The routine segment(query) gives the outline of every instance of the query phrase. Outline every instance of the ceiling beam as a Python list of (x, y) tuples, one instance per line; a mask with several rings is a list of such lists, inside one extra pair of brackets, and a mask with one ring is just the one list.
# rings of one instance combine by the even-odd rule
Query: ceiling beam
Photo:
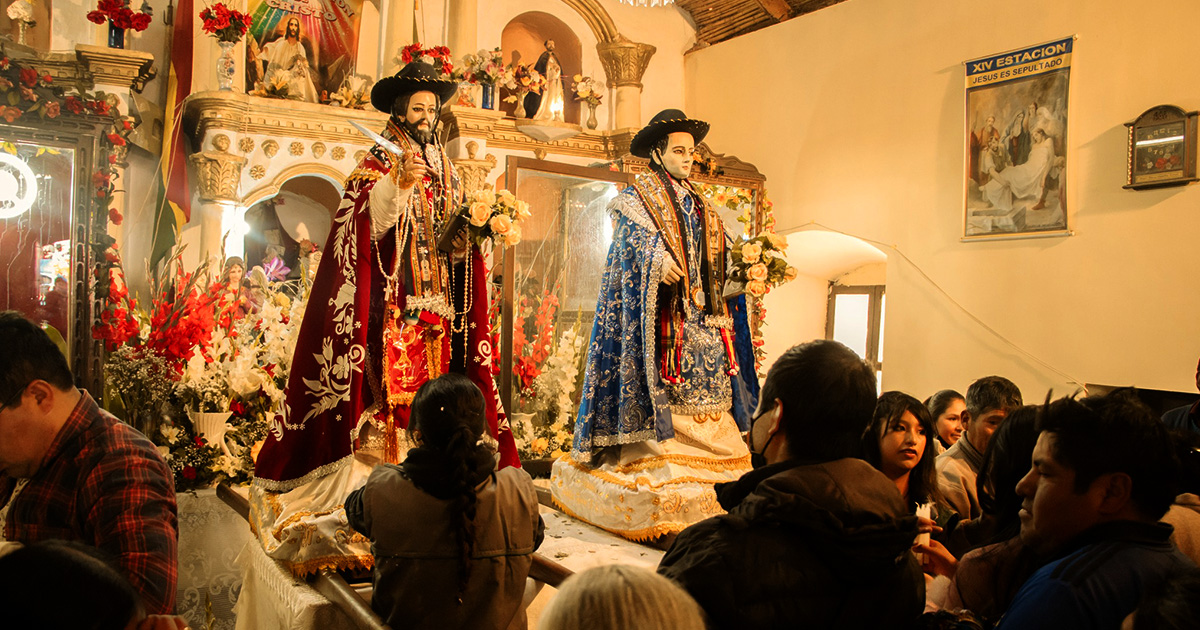
[(756, 0), (757, 3), (772, 16), (776, 22), (786, 20), (790, 14), (790, 6), (786, 0)]

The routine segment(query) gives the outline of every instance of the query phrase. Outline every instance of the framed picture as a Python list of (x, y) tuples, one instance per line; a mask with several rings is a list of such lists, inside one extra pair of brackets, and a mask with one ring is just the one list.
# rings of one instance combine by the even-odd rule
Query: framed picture
[(1070, 235), (1067, 226), (1067, 175), (1069, 160), (1066, 154), (1069, 112), (1068, 105), (1071, 55), (1075, 38), (1071, 37), (973, 60), (966, 61), (966, 158), (964, 197), (963, 240)]
[(1182, 185), (1196, 181), (1196, 153), (1197, 111), (1185, 112), (1180, 108), (1170, 105), (1161, 105), (1149, 109), (1132, 122), (1126, 123), (1128, 130), (1128, 163), (1126, 189), (1138, 189)]

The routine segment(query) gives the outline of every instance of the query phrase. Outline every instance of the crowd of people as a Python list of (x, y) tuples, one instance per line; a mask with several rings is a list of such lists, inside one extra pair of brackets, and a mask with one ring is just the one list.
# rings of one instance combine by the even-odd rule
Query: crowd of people
[[(875, 374), (854, 352), (831, 340), (793, 346), (770, 367), (747, 440), (762, 465), (717, 491), (724, 514), (689, 527), (675, 539), (656, 571), (618, 565), (594, 569), (569, 577), (540, 616), (537, 628), (769, 628), (773, 627), (934, 628), (1192, 628), (1200, 601), (1200, 428), (1173, 432), (1129, 389), (1026, 406), (1016, 385), (997, 375), (975, 380), (964, 397), (941, 391), (924, 402), (899, 391), (876, 396)], [(70, 369), (45, 332), (17, 314), (0, 314), (0, 343), (15, 351), (0, 356), (0, 484), (4, 539), (25, 545), (0, 557), (0, 596), (13, 612), (46, 599), (45, 582), (81, 583), (70, 591), (88, 597), (89, 627), (183, 628), (173, 604), (177, 557), (176, 509), (170, 474), (150, 441), (97, 407), (87, 392), (74, 388)], [(497, 468), (494, 447), (487, 443), (484, 395), (468, 377), (450, 373), (424, 384), (413, 401), (412, 449), (400, 465), (382, 465), (345, 502), (351, 526), (371, 539), (376, 557), (374, 608), (391, 627), (527, 628), (525, 584), (544, 530), (531, 477), (517, 467)], [(947, 414), (961, 416), (962, 434), (942, 421)], [(48, 603), (40, 614), (68, 614)]]

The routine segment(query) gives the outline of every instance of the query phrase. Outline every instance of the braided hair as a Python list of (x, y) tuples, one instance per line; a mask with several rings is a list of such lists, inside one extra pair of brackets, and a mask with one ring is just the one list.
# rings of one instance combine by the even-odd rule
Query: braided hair
[(452, 514), (457, 513), (456, 530), (460, 548), (459, 596), (465, 591), (470, 573), (475, 537), (474, 523), (477, 504), (476, 486), (494, 472), (494, 458), (491, 448), (480, 441), (486, 426), (483, 392), (467, 377), (456, 373), (449, 373), (423, 384), (413, 400), (409, 433), (419, 433), (420, 445), (417, 450), (431, 451), (430, 455), (442, 460), (444, 477), (436, 479), (411, 478), (417, 487), (439, 498), (451, 500)]

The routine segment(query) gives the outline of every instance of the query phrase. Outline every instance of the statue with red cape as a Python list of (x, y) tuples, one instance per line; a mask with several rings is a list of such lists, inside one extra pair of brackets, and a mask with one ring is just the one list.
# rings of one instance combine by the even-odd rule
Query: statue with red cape
[(251, 523), (267, 555), (286, 564), (297, 576), (327, 568), (368, 569), (372, 564), (369, 541), (348, 526), (342, 501), (365, 481), (374, 462), (399, 463), (409, 446), (406, 430), (412, 400), (420, 385), (449, 371), (467, 374), (486, 395), (489, 436), (498, 453), (500, 467), (520, 465), (491, 371), (492, 355), (485, 262), (479, 247), (471, 242), (466, 231), (445, 234), (463, 199), (462, 183), (434, 133), (442, 104), (457, 91), (457, 83), (442, 79), (432, 65), (417, 60), (373, 86), (372, 105), (392, 115), (382, 137), (349, 177), (311, 290), (285, 392), (285, 401), (258, 456), (251, 492)]

